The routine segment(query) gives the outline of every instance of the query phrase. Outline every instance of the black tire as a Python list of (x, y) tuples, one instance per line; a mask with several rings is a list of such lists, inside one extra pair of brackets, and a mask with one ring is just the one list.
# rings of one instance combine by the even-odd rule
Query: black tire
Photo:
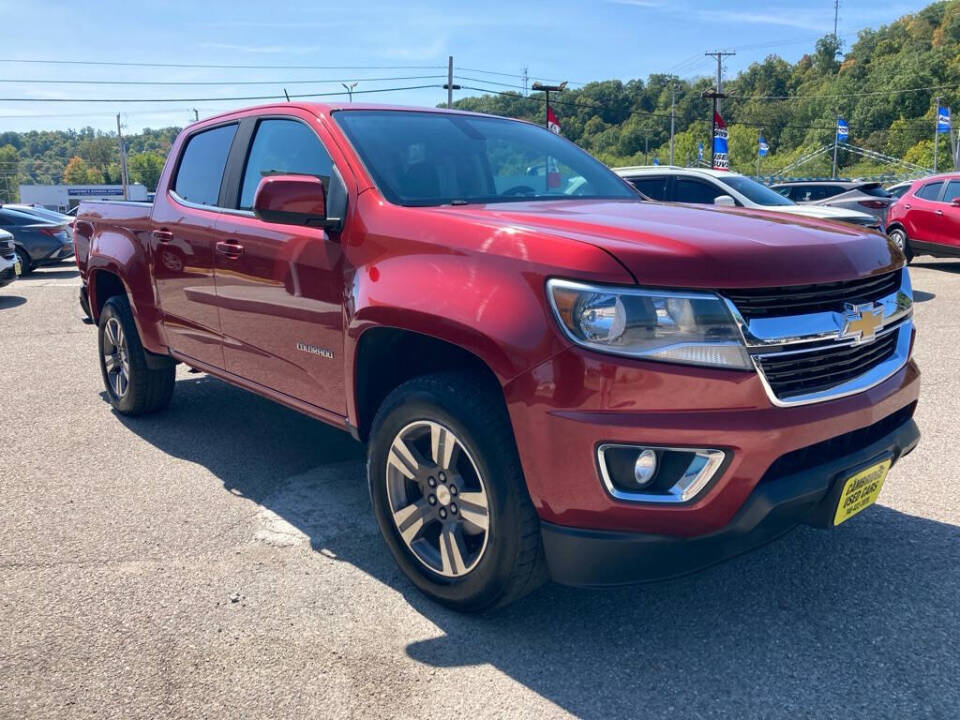
[(909, 265), (914, 256), (910, 242), (906, 232), (903, 228), (895, 227), (889, 231), (888, 236), (904, 254)]
[[(538, 517), (528, 494), (510, 424), (498, 384), (478, 372), (446, 372), (416, 378), (398, 387), (384, 400), (375, 417), (368, 446), (368, 480), (374, 512), (383, 535), (400, 568), (421, 591), (441, 604), (463, 612), (482, 612), (509, 604), (539, 587), (547, 578)], [(439, 424), (453, 433), (458, 457), (465, 457), (476, 470), (489, 508), (485, 544), (471, 567), (457, 577), (449, 577), (427, 566), (402, 537), (391, 507), (387, 459), (395, 440), (423, 421)], [(467, 504), (465, 499), (459, 522), (464, 522)], [(450, 489), (455, 490), (454, 484), (456, 475), (451, 470)], [(432, 458), (425, 457), (423, 465), (432, 464)], [(429, 524), (420, 533), (428, 534)], [(442, 468), (433, 463), (434, 472)], [(459, 549), (455, 558), (462, 559)], [(408, 481), (417, 489), (416, 481)]]
[(35, 267), (28, 253), (22, 248), (16, 247), (15, 252), (21, 266), (21, 275), (28, 275), (34, 271)]
[[(167, 406), (171, 400), (175, 383), (175, 366), (172, 362), (153, 369), (148, 366), (147, 355), (140, 340), (129, 303), (125, 296), (115, 296), (108, 299), (100, 313), (98, 333), (98, 353), (102, 377), (109, 401), (116, 411), (122, 414), (132, 416), (154, 412)], [(119, 351), (112, 357), (117, 363), (122, 355), (127, 380), (118, 388), (114, 371), (108, 368), (107, 350), (112, 347)], [(110, 338), (110, 332), (117, 327), (112, 323), (118, 323), (122, 333), (120, 344), (124, 349), (123, 354)]]

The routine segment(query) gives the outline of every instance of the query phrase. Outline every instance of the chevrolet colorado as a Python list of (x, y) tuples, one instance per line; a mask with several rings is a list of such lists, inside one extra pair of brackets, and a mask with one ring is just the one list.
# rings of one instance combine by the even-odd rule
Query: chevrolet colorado
[(517, 599), (548, 578), (573, 585), (606, 585), (671, 577), (698, 569), (765, 543), (801, 523), (832, 528), (875, 501), (890, 466), (919, 442), (913, 417), (920, 377), (913, 360), (912, 290), (903, 255), (885, 236), (848, 225), (735, 208), (646, 203), (622, 179), (570, 142), (529, 123), (468, 113), (369, 106), (291, 103), (245, 109), (186, 127), (171, 149), (153, 204), (83, 202), (73, 236), (83, 283), (81, 301), (98, 324), (100, 367), (109, 401), (120, 414), (148, 413), (170, 403), (178, 361), (353, 433), (367, 445), (371, 503), (388, 548), (411, 581), (434, 599), (461, 610), (480, 611)]

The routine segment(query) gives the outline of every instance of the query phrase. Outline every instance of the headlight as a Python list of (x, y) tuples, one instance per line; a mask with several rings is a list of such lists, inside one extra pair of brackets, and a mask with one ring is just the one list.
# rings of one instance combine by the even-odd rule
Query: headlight
[(596, 286), (562, 280), (548, 280), (547, 289), (551, 304), (564, 331), (576, 344), (605, 352), (657, 361), (752, 370), (752, 365), (744, 347), (740, 333), (726, 307), (719, 297), (711, 293), (683, 292), (650, 289)]

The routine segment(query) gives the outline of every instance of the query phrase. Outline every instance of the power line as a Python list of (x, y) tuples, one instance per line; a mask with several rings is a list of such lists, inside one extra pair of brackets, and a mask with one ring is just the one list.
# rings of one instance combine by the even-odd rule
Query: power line
[(254, 85), (289, 85), (332, 84), (352, 81), (377, 82), (434, 79), (444, 78), (446, 75), (431, 75), (392, 76), (388, 77), (357, 77), (326, 79), (294, 80), (260, 80), (186, 81), (98, 80), (10, 79), (0, 79), (0, 83), (29, 84), (99, 85), (146, 86), (195, 86)]
[(103, 61), (1, 58), (0, 58), (0, 63), (59, 65), (103, 66), (120, 67), (159, 67), (166, 68), (243, 69), (266, 70), (274, 69), (295, 70), (407, 70), (429, 70), (444, 69), (442, 65), (382, 65), (352, 66), (336, 65), (332, 66), (314, 65), (267, 65), (176, 63), (141, 62)]
[[(166, 103), (175, 102), (179, 103), (239, 101), (260, 100), (281, 100), (286, 99), (287, 95), (281, 94), (271, 95), (222, 97), (192, 98), (21, 98), (0, 98), (0, 102), (60, 103), (66, 102), (81, 103)], [(412, 86), (358, 90), (354, 90), (352, 94), (363, 94), (406, 91), (442, 87), (436, 84), (427, 84)], [(289, 99), (304, 98), (342, 96), (348, 93), (344, 91), (336, 92), (309, 93), (289, 95)]]

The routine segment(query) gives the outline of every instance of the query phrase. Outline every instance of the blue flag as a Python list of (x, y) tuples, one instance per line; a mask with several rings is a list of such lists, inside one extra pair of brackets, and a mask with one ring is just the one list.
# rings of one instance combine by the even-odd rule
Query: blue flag
[(698, 161), (702, 162), (703, 158), (703, 156), (704, 146), (702, 142), (698, 142)]
[(660, 165), (660, 162), (658, 157), (654, 157), (653, 160), (653, 165), (657, 166)]
[(938, 107), (937, 116), (937, 133), (949, 133), (951, 129), (950, 107)]
[(759, 139), (758, 153), (760, 157), (764, 157), (768, 154), (769, 146), (761, 135)]
[(844, 141), (848, 139), (849, 135), (849, 127), (848, 122), (839, 117), (837, 122), (836, 139), (839, 141)]
[(728, 155), (728, 132), (725, 123), (719, 114), (714, 112), (714, 134), (713, 157), (713, 169), (725, 170), (729, 170)]

